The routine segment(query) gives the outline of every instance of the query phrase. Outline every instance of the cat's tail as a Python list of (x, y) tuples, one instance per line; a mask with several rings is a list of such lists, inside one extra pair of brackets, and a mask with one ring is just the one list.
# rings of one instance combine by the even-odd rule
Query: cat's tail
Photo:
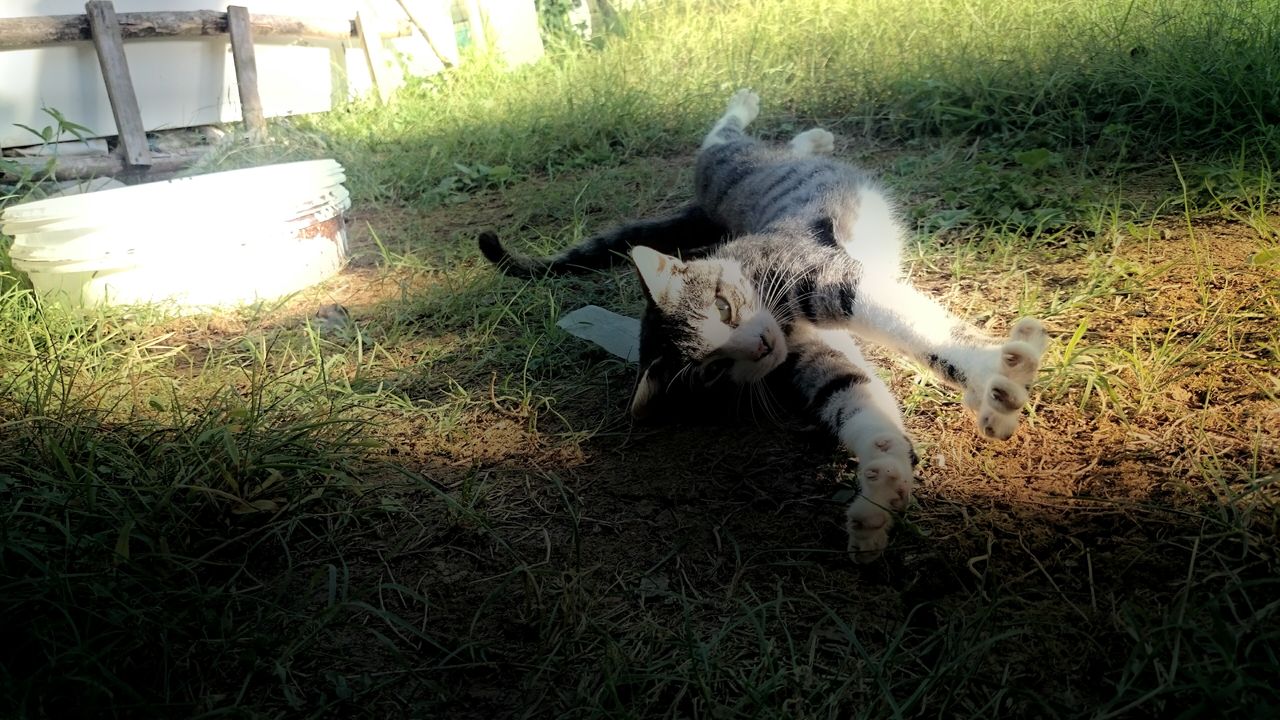
[(570, 274), (608, 267), (612, 261), (607, 252), (603, 253), (591, 252), (587, 245), (595, 244), (590, 242), (571, 248), (553, 256), (537, 257), (506, 249), (494, 232), (486, 231), (478, 236), (478, 245), (483, 255), (506, 275), (523, 278), (539, 277), (549, 274)]
[(726, 229), (712, 220), (698, 206), (690, 205), (666, 217), (630, 223), (592, 237), (575, 246), (551, 256), (537, 257), (507, 249), (493, 232), (485, 231), (477, 239), (482, 254), (505, 274), (516, 277), (529, 278), (553, 274), (573, 274), (608, 268), (620, 259), (625, 260), (627, 251), (635, 245), (647, 246), (668, 254), (679, 254), (688, 257), (719, 244), (726, 235)]

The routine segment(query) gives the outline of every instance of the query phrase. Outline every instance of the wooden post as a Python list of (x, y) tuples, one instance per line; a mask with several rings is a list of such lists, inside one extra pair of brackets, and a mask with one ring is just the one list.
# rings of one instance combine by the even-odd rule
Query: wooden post
[(470, 39), (473, 45), (481, 52), (487, 50), (488, 44), (481, 9), (478, 0), (466, 0), (464, 8), (468, 21)]
[(133, 166), (149, 166), (151, 162), (146, 136), (135, 92), (132, 85), (123, 48), (123, 40), (111, 0), (90, 0), (85, 7), (119, 137), (120, 144), (126, 164)]
[(420, 11), (410, 4), (410, 0), (397, 0), (400, 6), (410, 21), (417, 29), (444, 68), (450, 68), (458, 63), (456, 43), (451, 36), (448, 42), (442, 43), (449, 52), (444, 51), (436, 45), (429, 30), (430, 24), (427, 19)]
[(227, 7), (228, 29), (235, 70), (243, 120), (252, 140), (260, 142), (266, 139), (266, 126), (258, 89), (255, 57), (249, 13), (246, 7), (233, 5)]
[(396, 90), (403, 84), (403, 75), (390, 67), (391, 56), (386, 52), (378, 26), (376, 16), (369, 12), (367, 6), (356, 14), (356, 25), (370, 70), (371, 76), (382, 102), (388, 103)]

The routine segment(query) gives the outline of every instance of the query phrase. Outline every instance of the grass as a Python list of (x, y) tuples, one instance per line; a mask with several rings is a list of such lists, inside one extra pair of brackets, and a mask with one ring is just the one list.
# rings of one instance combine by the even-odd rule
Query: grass
[[(1280, 10), (1273, 1), (943, 2), (763, 2), (653, 2), (628, 14), (602, 43), (559, 42), (543, 62), (511, 72), (480, 56), (445, 76), (412, 83), (389, 108), (354, 103), (325, 116), (276, 121), (268, 146), (234, 145), (219, 165), (332, 155), (347, 167), (356, 203), (349, 220), (356, 257), (342, 277), (281, 304), (184, 319), (149, 310), (71, 312), (39, 304), (10, 271), (0, 284), (0, 694), (13, 717), (126, 716), (153, 717), (1272, 717), (1279, 708), (1278, 497), (1280, 401), (1280, 196), (1270, 158), (1280, 157)], [(761, 134), (779, 139), (818, 123), (837, 132), (839, 153), (883, 172), (919, 233), (908, 260), (912, 278), (964, 316), (997, 329), (1025, 312), (1045, 318), (1055, 335), (1023, 429), (1008, 445), (980, 442), (954, 396), (902, 361), (880, 359), (923, 455), (922, 485), (884, 560), (864, 569), (846, 561), (839, 519), (853, 465), (819, 436), (742, 421), (634, 427), (623, 416), (633, 371), (554, 328), (560, 314), (588, 302), (635, 314), (641, 296), (625, 272), (523, 283), (496, 277), (474, 251), (474, 234), (487, 227), (538, 251), (559, 248), (609, 224), (674, 206), (688, 197), (691, 149), (734, 87), (762, 92)], [(353, 326), (333, 328), (312, 317), (317, 306), (337, 302), (351, 310)], [(29, 182), (0, 189), (7, 203), (42, 191)]]

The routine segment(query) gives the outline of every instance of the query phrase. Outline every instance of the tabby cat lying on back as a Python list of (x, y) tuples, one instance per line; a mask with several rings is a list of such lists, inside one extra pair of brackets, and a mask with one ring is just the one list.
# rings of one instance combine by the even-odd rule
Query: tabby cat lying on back
[(743, 134), (758, 112), (759, 96), (744, 89), (733, 96), (725, 113), (703, 141), (696, 172), (696, 203), (668, 218), (637, 222), (594, 237), (551, 258), (534, 258), (507, 251), (492, 233), (480, 236), (481, 251), (507, 274), (527, 277), (604, 267), (628, 248), (650, 302), (642, 322), (639, 377), (630, 406), (634, 416), (643, 417), (677, 384), (705, 384), (726, 375), (734, 384), (756, 383), (778, 370), (805, 401), (812, 414), (858, 459), (860, 492), (846, 512), (850, 557), (864, 563), (878, 557), (886, 546), (892, 511), (903, 509), (910, 499), (914, 453), (895, 400), (861, 353), (854, 336), (890, 347), (930, 367), (946, 384), (960, 389), (982, 435), (1005, 440), (1014, 433), (1047, 340), (1041, 322), (1029, 317), (1016, 321), (1008, 338), (994, 339), (954, 316), (901, 279), (902, 230), (884, 190), (863, 171), (827, 157), (834, 147), (831, 133), (815, 128), (799, 134), (784, 148), (770, 147)]

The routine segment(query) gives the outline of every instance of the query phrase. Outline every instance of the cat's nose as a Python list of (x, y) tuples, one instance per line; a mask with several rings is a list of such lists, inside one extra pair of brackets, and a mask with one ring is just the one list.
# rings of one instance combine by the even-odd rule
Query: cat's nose
[(762, 334), (759, 339), (758, 346), (757, 346), (754, 359), (759, 360), (770, 354), (772, 351), (772, 345), (767, 336)]

